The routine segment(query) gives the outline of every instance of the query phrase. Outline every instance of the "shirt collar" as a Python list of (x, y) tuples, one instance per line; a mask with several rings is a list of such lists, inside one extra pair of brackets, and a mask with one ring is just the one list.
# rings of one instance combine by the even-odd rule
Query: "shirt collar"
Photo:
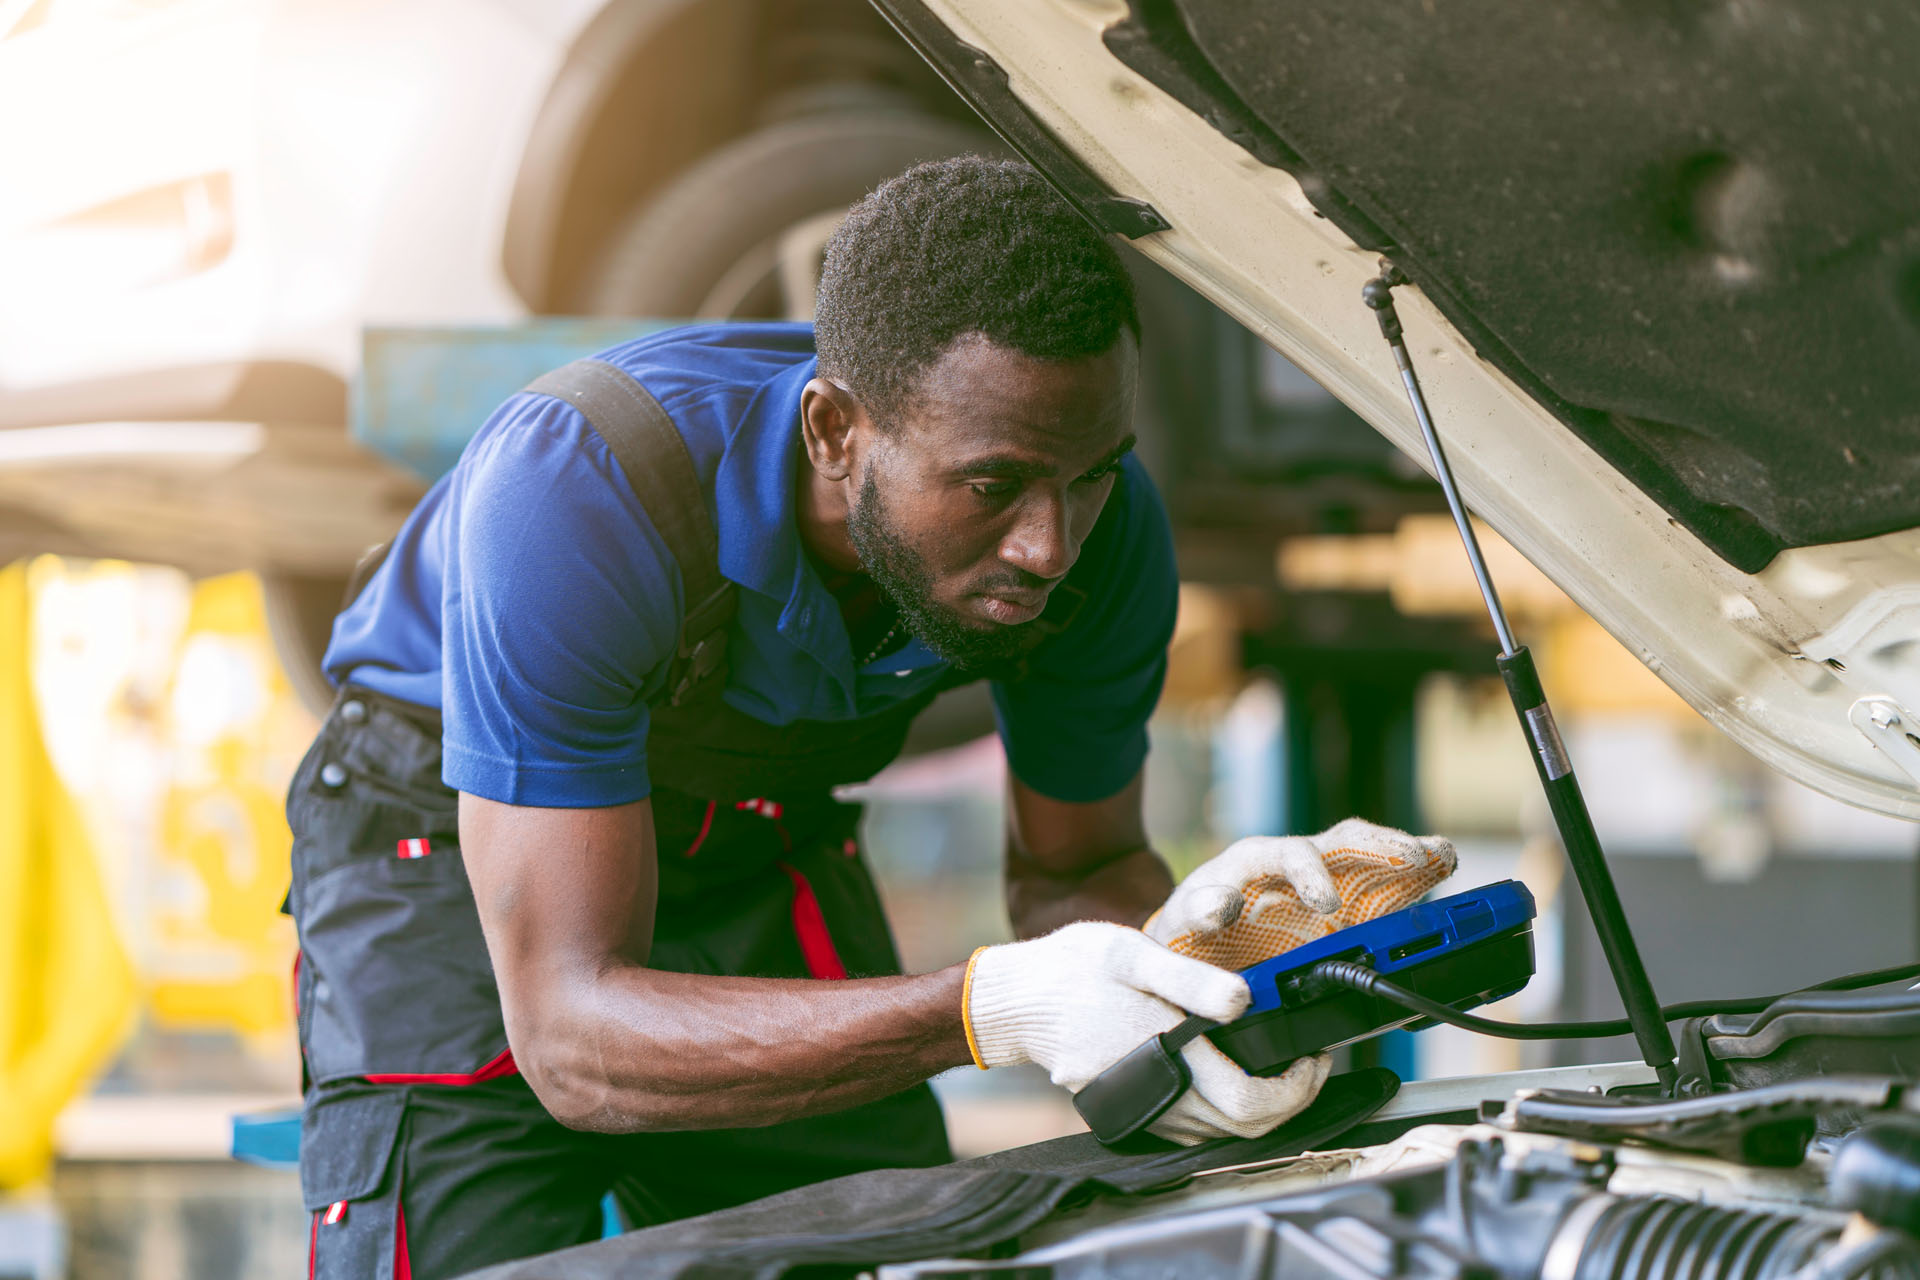
[(824, 665), (841, 684), (851, 687), (853, 659), (835, 601), (802, 551), (797, 518), (796, 480), (804, 460), (799, 424), (801, 394), (817, 368), (811, 356), (764, 383), (751, 400), (717, 463), (715, 487), (719, 565), (723, 575), (741, 586), (783, 603), (778, 630)]

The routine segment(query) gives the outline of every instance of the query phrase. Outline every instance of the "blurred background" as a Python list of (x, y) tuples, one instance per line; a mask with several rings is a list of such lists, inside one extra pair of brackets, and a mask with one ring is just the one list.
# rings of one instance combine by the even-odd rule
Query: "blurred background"
[[(913, 161), (998, 146), (915, 56), (857, 0), (0, 0), (0, 461), (0, 880), (0, 1276), (244, 1276), (298, 1273), (308, 1228), (291, 1167), (233, 1160), (234, 1119), (296, 1105), (283, 789), (329, 697), (316, 665), (351, 566), (392, 530), (498, 401), (546, 368), (677, 319), (809, 316), (821, 249), (847, 204)], [(1135, 258), (1146, 331), (1138, 431), (1175, 523), (1185, 584), (1168, 688), (1154, 724), (1147, 801), (1157, 847), (1183, 872), (1240, 835), (1318, 830), (1351, 813), (1457, 840), (1461, 887), (1518, 875), (1540, 899), (1539, 977), (1498, 1015), (1583, 1018), (1619, 1012), (1491, 659), (1496, 651), (1456, 537), (1431, 482), (1316, 384), (1173, 280)], [(1504, 598), (1540, 662), (1655, 983), (1667, 1001), (1760, 993), (1909, 958), (1920, 941), (1914, 828), (1843, 807), (1772, 774), (1728, 744), (1517, 555), (1483, 532)], [(959, 691), (926, 714), (905, 758), (865, 788), (868, 842), (904, 958), (913, 970), (949, 964), (1008, 933), (998, 885), (1005, 771), (983, 695)], [(1070, 1103), (1033, 1074), (963, 1070), (936, 1081), (962, 1155), (1074, 1130)], [(1518, 1046), (1437, 1030), (1386, 1037), (1360, 1051), (1412, 1078), (1634, 1056), (1626, 1043)]]

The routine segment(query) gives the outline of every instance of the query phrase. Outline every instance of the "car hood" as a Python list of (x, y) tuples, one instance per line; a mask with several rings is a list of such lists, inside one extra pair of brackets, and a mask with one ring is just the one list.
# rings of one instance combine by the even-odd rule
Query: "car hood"
[(1551, 0), (877, 0), (898, 28), (998, 130), (1101, 226), (1120, 234), (1299, 365), (1425, 467), (1420, 434), (1361, 288), (1387, 255), (1414, 281), (1398, 292), (1411, 350), (1468, 504), (1707, 718), (1771, 765), (1831, 796), (1887, 814), (1920, 819), (1920, 165), (1913, 163), (1913, 120), (1920, 117), (1920, 13), (1888, 0), (1836, 7), (1776, 0), (1591, 4)]

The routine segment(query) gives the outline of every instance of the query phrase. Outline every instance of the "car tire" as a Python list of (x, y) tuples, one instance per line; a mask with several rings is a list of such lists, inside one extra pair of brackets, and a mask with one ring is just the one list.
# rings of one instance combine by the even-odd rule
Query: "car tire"
[(302, 704), (316, 716), (324, 716), (333, 701), (334, 691), (322, 672), (322, 660), (331, 637), (334, 618), (341, 609), (348, 579), (331, 575), (301, 575), (269, 571), (261, 579), (269, 636), (289, 683)]
[(590, 314), (673, 319), (771, 319), (811, 315), (811, 297), (771, 307), (768, 281), (757, 278), (756, 264), (773, 261), (782, 237), (792, 230), (838, 214), (888, 178), (919, 162), (975, 152), (1000, 152), (994, 138), (977, 130), (907, 110), (884, 113), (838, 113), (787, 120), (752, 132), (711, 153), (668, 185), (655, 199), (628, 217), (611, 236), (583, 289), (586, 308)]

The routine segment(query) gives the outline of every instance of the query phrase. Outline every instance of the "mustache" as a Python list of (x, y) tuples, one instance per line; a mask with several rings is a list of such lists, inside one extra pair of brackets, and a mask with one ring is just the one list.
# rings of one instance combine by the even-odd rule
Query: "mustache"
[(1050, 591), (1062, 579), (1051, 579), (1016, 569), (1012, 569), (1005, 573), (981, 579), (970, 586), (971, 592), (980, 593), (1008, 590), (1026, 593)]

